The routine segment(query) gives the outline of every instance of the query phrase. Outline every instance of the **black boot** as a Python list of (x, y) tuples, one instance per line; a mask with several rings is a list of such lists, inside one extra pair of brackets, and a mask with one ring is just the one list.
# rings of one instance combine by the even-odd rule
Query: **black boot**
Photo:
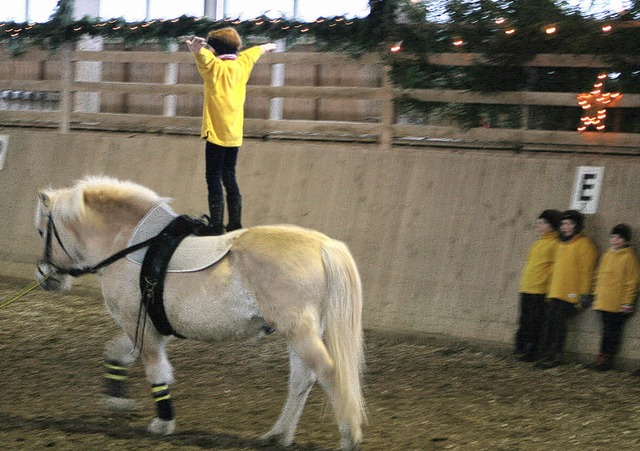
[(227, 201), (229, 221), (226, 229), (228, 232), (242, 228), (241, 220), (242, 206), (242, 197), (239, 193), (238, 195), (227, 196)]
[(215, 236), (224, 234), (225, 230), (223, 226), (224, 208), (224, 198), (221, 196), (218, 198), (211, 199), (209, 207), (210, 211), (210, 217), (205, 217), (209, 223), (206, 229), (206, 235)]

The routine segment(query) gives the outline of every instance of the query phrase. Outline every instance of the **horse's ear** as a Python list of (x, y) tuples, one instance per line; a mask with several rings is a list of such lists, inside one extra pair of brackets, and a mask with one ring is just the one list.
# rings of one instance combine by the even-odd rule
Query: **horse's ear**
[(42, 191), (38, 192), (38, 197), (40, 202), (45, 208), (50, 209), (51, 205), (51, 197), (46, 192)]

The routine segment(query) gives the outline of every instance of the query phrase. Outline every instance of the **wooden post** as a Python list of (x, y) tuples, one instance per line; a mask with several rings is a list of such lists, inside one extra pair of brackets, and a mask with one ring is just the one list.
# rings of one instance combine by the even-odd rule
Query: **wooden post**
[[(534, 110), (531, 106), (527, 104), (522, 106), (522, 130), (528, 130), (529, 128), (530, 121), (533, 115)], [(527, 76), (527, 81), (526, 92), (531, 91), (534, 87), (537, 80), (537, 68), (533, 67), (529, 67), (525, 69)], [(534, 128), (538, 128), (535, 125), (534, 123)]]
[[(275, 87), (284, 86), (285, 82), (285, 64), (273, 64), (271, 70), (271, 81), (270, 85)], [(283, 120), (283, 98), (271, 98), (269, 105), (269, 120)], [(286, 39), (280, 39), (276, 41), (276, 53), (283, 53), (286, 49)]]
[(383, 70), (383, 76), (381, 94), (381, 117), (379, 141), (380, 146), (384, 149), (391, 149), (393, 138), (394, 110), (393, 103), (393, 87), (389, 75), (390, 68), (386, 65)]
[(72, 87), (74, 75), (72, 56), (73, 50), (73, 43), (64, 43), (60, 51), (62, 67), (61, 77), (60, 118), (60, 133), (69, 133), (70, 127), (72, 108)]
[[(102, 62), (97, 61), (79, 61), (74, 64), (74, 77), (71, 81), (86, 82), (102, 82)], [(76, 111), (86, 113), (99, 113), (101, 109), (101, 92), (79, 92), (73, 94), (73, 103), (71, 107), (72, 111)], [(86, 16), (94, 17), (98, 17), (99, 13), (101, 0), (73, 0), (73, 19), (80, 20)], [(97, 36), (83, 35), (75, 46), (75, 50), (84, 51), (101, 52), (104, 48), (104, 38)]]
[[(176, 116), (177, 106), (177, 97), (174, 93), (173, 95), (165, 95), (163, 101), (163, 115), (166, 116), (172, 117)], [(165, 72), (164, 83), (168, 85), (176, 85), (178, 78), (178, 63), (172, 63), (167, 63), (165, 67)], [(168, 47), (168, 52), (175, 53), (178, 49), (178, 43), (170, 43)]]
[[(317, 97), (313, 98), (313, 120), (316, 121), (320, 120), (321, 116), (321, 109), (322, 99)], [(322, 70), (322, 66), (318, 64), (313, 65), (314, 73), (313, 86), (317, 87), (321, 86)]]

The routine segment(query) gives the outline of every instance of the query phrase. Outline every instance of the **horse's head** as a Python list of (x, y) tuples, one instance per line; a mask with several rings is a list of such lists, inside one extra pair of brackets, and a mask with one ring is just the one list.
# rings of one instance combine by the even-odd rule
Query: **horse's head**
[(44, 288), (50, 290), (64, 290), (70, 287), (71, 277), (93, 271), (86, 271), (113, 253), (113, 249), (122, 246), (135, 226), (151, 208), (161, 202), (169, 202), (168, 198), (162, 198), (149, 189), (130, 182), (100, 176), (85, 178), (72, 187), (57, 190), (47, 189), (39, 192), (35, 220), (37, 229), (43, 240), (44, 247), (43, 256), (38, 265), (36, 277)]
[(66, 222), (60, 219), (54, 219), (54, 207), (57, 199), (60, 195), (60, 191), (45, 190), (39, 192), (35, 220), (36, 228), (44, 243), (43, 255), (37, 266), (36, 278), (44, 289), (58, 291), (70, 289), (72, 279), (66, 271), (67, 268), (72, 268), (74, 264), (73, 258), (68, 249), (71, 243), (64, 244), (60, 230)]

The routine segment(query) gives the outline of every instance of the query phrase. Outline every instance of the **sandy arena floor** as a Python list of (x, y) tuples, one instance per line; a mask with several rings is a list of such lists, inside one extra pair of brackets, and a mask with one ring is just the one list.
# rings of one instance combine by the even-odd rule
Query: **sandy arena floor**
[[(0, 392), (0, 450), (248, 450), (277, 448), (260, 445), (256, 438), (267, 431), (278, 415), (285, 397), (288, 364), (283, 340), (276, 334), (256, 344), (231, 343), (209, 344), (176, 340), (169, 346), (177, 380), (172, 390), (177, 416), (177, 430), (174, 436), (158, 438), (145, 432), (154, 408), (140, 363), (131, 369), (131, 395), (145, 407), (139, 413), (120, 416), (103, 413), (96, 402), (101, 391), (102, 345), (116, 330), (97, 295), (76, 289), (61, 295), (37, 290), (0, 311), (0, 357), (3, 383)], [(368, 406), (369, 422), (364, 431), (363, 450), (564, 450), (640, 450), (640, 380), (627, 372), (596, 373), (574, 364), (544, 371), (517, 361), (499, 351), (494, 353), (465, 344), (433, 338), (368, 331), (367, 336), (367, 365), (364, 390)], [(338, 448), (339, 436), (319, 386), (313, 390), (299, 426), (293, 451), (317, 451)], [(0, 303), (24, 287), (22, 281), (0, 278)]]

